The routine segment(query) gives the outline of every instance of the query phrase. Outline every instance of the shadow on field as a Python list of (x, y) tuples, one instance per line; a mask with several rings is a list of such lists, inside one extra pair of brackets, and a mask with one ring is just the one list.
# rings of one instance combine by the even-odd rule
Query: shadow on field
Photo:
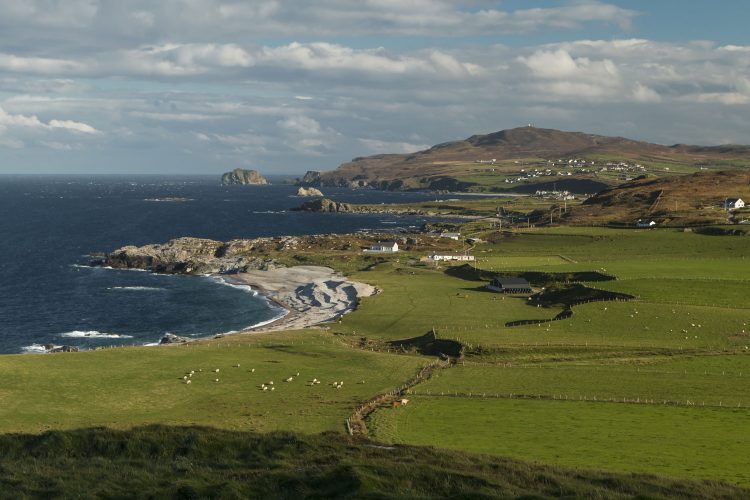
[(750, 491), (719, 482), (696, 482), (645, 475), (576, 470), (527, 463), (510, 459), (416, 446), (382, 446), (362, 438), (354, 439), (343, 433), (308, 435), (279, 432), (266, 434), (199, 427), (146, 426), (124, 431), (99, 428), (46, 432), (40, 435), (0, 434), (0, 497), (7, 498), (232, 498), (518, 498), (581, 497), (594, 498), (747, 498)]
[(455, 358), (460, 357), (463, 347), (461, 343), (454, 340), (442, 339), (438, 339), (433, 330), (423, 335), (407, 339), (391, 341), (389, 343), (392, 347), (399, 348), (406, 351), (413, 350), (423, 355), (435, 356), (439, 356), (444, 358), (451, 357)]
[(616, 280), (616, 277), (595, 271), (584, 271), (555, 273), (532, 271), (511, 271), (497, 272), (477, 269), (467, 264), (459, 266), (453, 266), (449, 267), (444, 271), (447, 275), (468, 281), (490, 281), (496, 278), (504, 278), (519, 277), (524, 278), (536, 287), (546, 287), (555, 284), (566, 283), (611, 281)]
[(633, 295), (591, 288), (579, 283), (553, 286), (532, 295), (526, 303), (531, 306), (548, 308), (553, 307), (562, 307), (564, 310), (549, 320), (520, 320), (507, 322), (505, 326), (517, 326), (552, 322), (571, 318), (573, 314), (573, 306), (593, 302), (616, 301), (628, 301), (634, 299)]

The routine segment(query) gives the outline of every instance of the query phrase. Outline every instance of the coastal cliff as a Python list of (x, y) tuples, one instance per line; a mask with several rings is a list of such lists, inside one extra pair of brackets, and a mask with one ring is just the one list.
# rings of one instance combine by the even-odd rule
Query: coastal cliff
[(289, 209), (292, 211), (297, 211), (321, 213), (363, 213), (382, 214), (405, 215), (417, 215), (434, 216), (439, 214), (418, 209), (408, 209), (390, 208), (378, 206), (359, 205), (342, 202), (337, 202), (328, 198), (321, 198), (304, 202), (301, 206)]
[(248, 170), (237, 168), (230, 172), (227, 172), (222, 175), (221, 181), (223, 185), (265, 185), (269, 183), (257, 170)]

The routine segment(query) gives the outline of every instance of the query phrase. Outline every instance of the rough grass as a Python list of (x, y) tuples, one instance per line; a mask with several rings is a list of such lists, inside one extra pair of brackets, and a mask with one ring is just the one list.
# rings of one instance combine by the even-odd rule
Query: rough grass
[(409, 498), (703, 498), (738, 498), (750, 494), (747, 490), (719, 483), (676, 480), (653, 476), (569, 470), (496, 457), (407, 446), (385, 448), (366, 441), (351, 441), (336, 434), (300, 435), (288, 433), (261, 434), (194, 427), (149, 426), (126, 431), (95, 429), (50, 432), (40, 435), (0, 435), (0, 498)]

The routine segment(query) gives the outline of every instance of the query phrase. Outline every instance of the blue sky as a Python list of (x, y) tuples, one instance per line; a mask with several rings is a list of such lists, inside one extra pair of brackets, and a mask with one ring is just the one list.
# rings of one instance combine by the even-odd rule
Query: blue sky
[(249, 0), (133, 0), (126, 2), (102, 0), (0, 0), (0, 173), (218, 173), (240, 166), (272, 173), (300, 173), (310, 169), (330, 169), (354, 157), (378, 153), (415, 151), (433, 144), (532, 123), (538, 126), (621, 136), (667, 144), (679, 142), (701, 144), (746, 143), (750, 126), (750, 40), (744, 23), (750, 16), (746, 2), (582, 0), (563, 1), (479, 0), (323, 0), (307, 1)]

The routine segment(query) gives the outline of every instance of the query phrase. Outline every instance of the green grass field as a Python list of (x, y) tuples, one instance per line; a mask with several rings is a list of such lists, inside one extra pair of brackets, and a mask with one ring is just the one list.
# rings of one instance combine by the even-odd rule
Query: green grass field
[[(0, 432), (28, 432), (96, 426), (123, 428), (146, 424), (199, 425), (227, 429), (262, 431), (282, 430), (309, 433), (343, 429), (345, 420), (357, 404), (373, 395), (394, 388), (416, 373), (426, 361), (422, 358), (356, 350), (322, 333), (308, 331), (270, 335), (238, 336), (186, 346), (129, 348), (38, 356), (18, 355), (0, 357), (0, 377), (5, 380), (0, 390)], [(261, 391), (260, 384), (274, 381), (275, 391)], [(191, 370), (196, 371), (189, 385), (181, 378)], [(330, 385), (334, 381), (345, 381), (338, 391)], [(322, 384), (310, 386), (312, 378), (320, 379)], [(293, 375), (293, 382), (283, 381)]]
[[(475, 247), (476, 267), (486, 271), (563, 273), (595, 271), (617, 278), (612, 281), (588, 282), (586, 286), (631, 294), (635, 300), (574, 305), (571, 318), (536, 325), (506, 326), (518, 320), (549, 320), (562, 311), (561, 307), (534, 307), (526, 296), (505, 296), (487, 291), (478, 271), (458, 272), (445, 264), (435, 267), (418, 262), (419, 249), (390, 257), (365, 257), (358, 251), (321, 255), (302, 253), (283, 256), (286, 263), (331, 265), (357, 280), (376, 285), (382, 293), (361, 299), (357, 310), (325, 329), (225, 337), (184, 347), (129, 348), (38, 356), (0, 356), (0, 431), (35, 433), (100, 426), (126, 430), (143, 425), (202, 426), (242, 433), (294, 432), (307, 436), (327, 431), (344, 438), (344, 421), (362, 402), (402, 384), (433, 359), (388, 342), (417, 338), (434, 331), (439, 340), (459, 341), (466, 353), (455, 367), (436, 371), (431, 379), (412, 388), (409, 405), (398, 409), (383, 406), (367, 418), (371, 438), (389, 443), (405, 443), (519, 458), (529, 462), (626, 473), (647, 472), (673, 477), (718, 480), (750, 487), (746, 455), (750, 438), (750, 238), (707, 236), (667, 229), (646, 231), (597, 228), (551, 228), (499, 233), (470, 224), (486, 242)], [(259, 384), (274, 380), (275, 391), (262, 391)], [(196, 371), (189, 385), (181, 378), (191, 370)], [(370, 477), (355, 466), (357, 481)], [(330, 385), (334, 380), (346, 382), (338, 391)], [(424, 490), (403, 489), (405, 496)], [(314, 377), (323, 383), (308, 385)]]
[(433, 396), (415, 396), (406, 407), (379, 411), (371, 421), (377, 439), (389, 442), (428, 445), (515, 457), (538, 462), (585, 468), (593, 468), (613, 471), (646, 472), (693, 479), (716, 479), (744, 485), (750, 484), (750, 474), (745, 453), (750, 425), (747, 410), (735, 410), (707, 408), (672, 408), (649, 405), (559, 401), (509, 400), (486, 398), (460, 398)]

